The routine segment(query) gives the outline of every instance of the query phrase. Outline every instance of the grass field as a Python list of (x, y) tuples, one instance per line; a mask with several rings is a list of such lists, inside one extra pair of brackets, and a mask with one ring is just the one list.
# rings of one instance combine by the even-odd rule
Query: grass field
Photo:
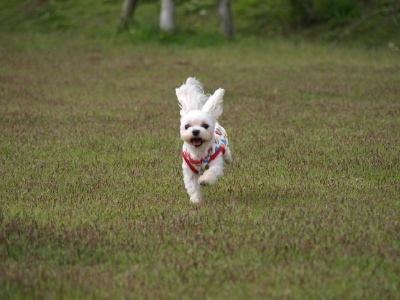
[[(129, 299), (170, 298), (257, 299), (400, 299), (400, 67), (399, 53), (386, 50), (369, 51), (276, 41), (262, 42), (251, 40), (205, 48), (145, 44), (135, 45), (90, 42), (56, 36), (5, 36), (0, 47), (0, 299)], [(179, 130), (179, 110), (174, 91), (189, 76), (197, 76), (209, 93), (221, 86), (226, 89), (222, 124), (229, 133), (234, 162), (216, 186), (204, 189), (204, 202), (198, 206), (190, 203), (182, 181)]]

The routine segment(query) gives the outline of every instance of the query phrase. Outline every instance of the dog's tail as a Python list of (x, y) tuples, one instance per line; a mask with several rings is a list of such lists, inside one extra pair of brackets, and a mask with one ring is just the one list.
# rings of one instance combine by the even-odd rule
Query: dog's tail
[(203, 87), (201, 83), (193, 77), (189, 77), (186, 81), (181, 87), (176, 89), (176, 93), (181, 109), (181, 115), (185, 114), (192, 110), (201, 110), (204, 105), (208, 99), (209, 95), (204, 94)]

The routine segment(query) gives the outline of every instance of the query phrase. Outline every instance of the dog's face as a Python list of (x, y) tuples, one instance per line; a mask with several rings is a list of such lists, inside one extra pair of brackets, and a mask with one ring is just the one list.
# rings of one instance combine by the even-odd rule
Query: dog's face
[(181, 120), (180, 129), (181, 139), (183, 140), (191, 147), (199, 150), (203, 148), (208, 147), (213, 138), (213, 134), (215, 129), (216, 120), (210, 115), (202, 111), (198, 110), (193, 110), (182, 116)]

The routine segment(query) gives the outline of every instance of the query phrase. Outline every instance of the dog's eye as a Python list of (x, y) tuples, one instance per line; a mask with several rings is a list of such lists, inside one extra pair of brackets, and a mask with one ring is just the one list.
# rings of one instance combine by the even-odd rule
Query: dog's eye
[(188, 124), (186, 125), (185, 126), (185, 130), (186, 130), (191, 126)]
[(208, 124), (204, 124), (201, 126), (205, 129), (208, 129), (209, 127), (209, 125)]

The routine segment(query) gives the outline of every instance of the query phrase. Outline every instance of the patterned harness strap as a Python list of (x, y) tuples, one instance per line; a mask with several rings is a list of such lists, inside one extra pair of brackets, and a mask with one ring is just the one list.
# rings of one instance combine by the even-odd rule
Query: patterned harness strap
[(222, 145), (210, 156), (206, 156), (210, 158), (206, 158), (203, 160), (196, 161), (192, 159), (188, 153), (184, 151), (180, 152), (183, 158), (189, 167), (195, 174), (199, 174), (200, 172), (208, 169), (208, 164), (216, 158), (221, 152), (225, 155), (225, 147), (226, 146)]

